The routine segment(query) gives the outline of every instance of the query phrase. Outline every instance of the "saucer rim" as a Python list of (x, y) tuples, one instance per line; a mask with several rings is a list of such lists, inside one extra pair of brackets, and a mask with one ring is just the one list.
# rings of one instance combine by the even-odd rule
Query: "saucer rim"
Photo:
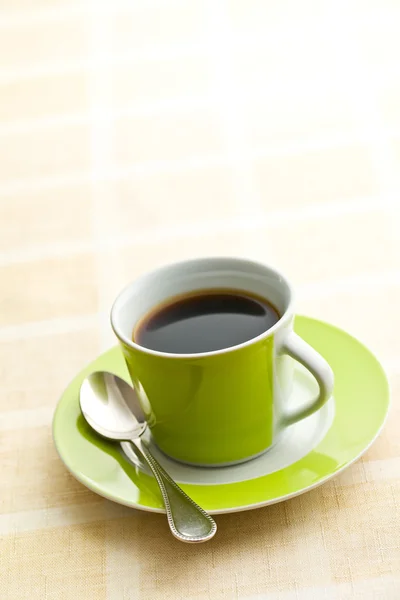
[[(243, 504), (221, 508), (204, 508), (211, 514), (216, 515), (247, 511), (275, 504), (298, 496), (319, 487), (354, 464), (373, 444), (381, 433), (387, 421), (391, 404), (391, 396), (389, 383), (384, 368), (374, 352), (369, 349), (364, 343), (343, 329), (320, 319), (302, 315), (296, 315), (294, 323), (306, 325), (311, 323), (334, 330), (338, 333), (349, 338), (374, 360), (375, 364), (381, 375), (381, 383), (385, 388), (382, 392), (382, 397), (379, 402), (386, 402), (386, 410), (381, 422), (372, 438), (368, 442), (356, 455), (331, 472), (314, 482), (292, 492), (257, 502)], [(66, 469), (83, 485), (100, 496), (106, 499), (128, 507), (152, 513), (162, 514), (166, 512), (162, 507), (152, 506), (135, 501), (130, 501), (114, 492), (108, 493), (95, 481), (80, 473), (79, 469), (68, 463), (68, 459), (64, 457), (57, 431), (60, 409), (63, 404), (71, 401), (69, 397), (71, 386), (83, 378), (85, 373), (91, 370), (99, 359), (106, 360), (120, 351), (118, 345), (99, 355), (74, 377), (70, 382), (59, 399), (53, 418), (52, 429), (53, 441), (58, 454)], [(229, 484), (216, 484), (211, 487), (232, 486), (262, 479), (269, 476), (265, 475), (251, 480)], [(200, 484), (182, 484), (183, 489), (190, 488), (208, 488), (211, 486)], [(322, 444), (326, 437), (335, 426), (335, 418), (330, 429), (317, 447)], [(281, 471), (292, 467), (297, 463), (294, 463)], [(314, 449), (303, 458), (307, 458), (315, 449)]]

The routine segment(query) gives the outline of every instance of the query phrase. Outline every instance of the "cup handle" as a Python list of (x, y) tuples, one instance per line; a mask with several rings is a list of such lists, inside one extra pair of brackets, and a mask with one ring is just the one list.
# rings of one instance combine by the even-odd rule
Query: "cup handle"
[(292, 331), (288, 333), (283, 342), (282, 351), (301, 363), (315, 378), (319, 386), (319, 393), (317, 397), (308, 402), (304, 405), (294, 409), (286, 408), (283, 411), (283, 415), (282, 420), (285, 425), (290, 425), (300, 420), (309, 416), (321, 408), (332, 395), (334, 382), (334, 377), (332, 369), (324, 358), (298, 335)]

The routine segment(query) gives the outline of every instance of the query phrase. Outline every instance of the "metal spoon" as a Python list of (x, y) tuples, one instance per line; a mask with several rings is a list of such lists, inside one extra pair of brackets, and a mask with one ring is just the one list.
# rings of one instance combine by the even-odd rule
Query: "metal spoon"
[(187, 495), (171, 478), (168, 474), (155, 459), (141, 438), (147, 427), (146, 421), (135, 390), (122, 379), (112, 373), (104, 372), (97, 372), (90, 375), (83, 381), (80, 391), (80, 404), (83, 415), (90, 426), (103, 437), (117, 441), (130, 441), (134, 446), (140, 457), (147, 462), (159, 486), (165, 505), (168, 521), (172, 534), (181, 541), (193, 543), (207, 541), (215, 535), (217, 527), (215, 521)]

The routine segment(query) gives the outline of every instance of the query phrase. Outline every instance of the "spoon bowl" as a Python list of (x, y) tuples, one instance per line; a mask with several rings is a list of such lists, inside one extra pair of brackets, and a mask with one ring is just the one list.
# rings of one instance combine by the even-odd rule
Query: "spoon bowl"
[(143, 434), (147, 426), (135, 389), (121, 378), (106, 372), (95, 372), (88, 376), (81, 385), (80, 404), (83, 415), (91, 427), (104, 437), (118, 441), (130, 440)]

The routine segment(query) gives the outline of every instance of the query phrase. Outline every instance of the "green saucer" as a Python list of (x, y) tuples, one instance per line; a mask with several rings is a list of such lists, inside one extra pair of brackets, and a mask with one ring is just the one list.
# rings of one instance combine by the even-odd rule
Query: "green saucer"
[[(325, 435), (317, 441), (315, 447), (287, 466), (275, 470), (268, 463), (270, 459), (267, 452), (260, 460), (260, 467), (268, 472), (264, 475), (255, 475), (254, 460), (242, 465), (239, 472), (236, 467), (224, 467), (220, 484), (217, 469), (207, 469), (207, 473), (213, 472), (214, 481), (205, 483), (186, 483), (185, 466), (174, 463), (174, 476), (188, 494), (207, 511), (214, 514), (245, 510), (279, 502), (305, 492), (323, 483), (347, 467), (361, 456), (374, 441), (382, 429), (389, 408), (389, 390), (386, 376), (380, 363), (366, 347), (344, 331), (326, 323), (307, 317), (297, 316), (294, 329), (329, 362), (335, 374), (334, 407)], [(80, 373), (67, 388), (59, 402), (53, 419), (53, 437), (58, 452), (67, 469), (85, 486), (104, 497), (124, 505), (147, 511), (164, 512), (162, 500), (155, 481), (140, 466), (128, 461), (120, 445), (104, 440), (91, 430), (81, 415), (79, 404), (79, 391), (82, 380), (88, 373), (98, 370), (111, 371), (129, 380), (128, 373), (120, 349), (116, 347), (100, 356)], [(232, 469), (232, 482), (225, 483), (229, 477), (229, 469)], [(297, 435), (294, 425), (292, 437)], [(190, 481), (196, 480), (192, 472)]]

